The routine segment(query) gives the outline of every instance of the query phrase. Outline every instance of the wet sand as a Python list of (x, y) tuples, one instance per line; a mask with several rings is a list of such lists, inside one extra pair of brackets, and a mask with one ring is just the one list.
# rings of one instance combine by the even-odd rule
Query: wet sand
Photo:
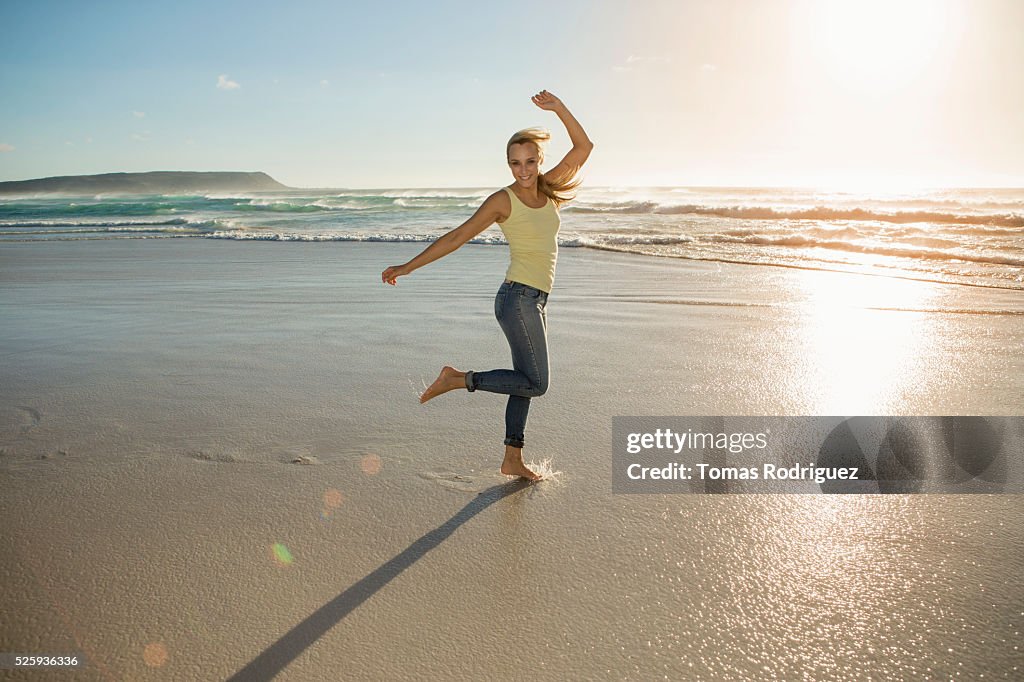
[(6, 244), (0, 250), (0, 508), (3, 532), (0, 653), (84, 653), (89, 664), (78, 671), (16, 671), (16, 679), (258, 679), (416, 679), (765, 678), (860, 679), (1019, 675), (1024, 614), (1024, 520), (1019, 496), (874, 496), (612, 495), (611, 418), (619, 415), (1020, 414), (1024, 383), (1024, 307), (1017, 292), (822, 272), (653, 258), (564, 248), (548, 310), (552, 374), (551, 390), (532, 405), (525, 459), (548, 464), (550, 479), (528, 487), (500, 476), (504, 398), (456, 391), (420, 406), (416, 396), (444, 364), (479, 370), (507, 366), (508, 351), (492, 310), (508, 253), (501, 247), (469, 246), (388, 288), (379, 283), (380, 270), (413, 256), (423, 245), (355, 243), (250, 243), (169, 239)]

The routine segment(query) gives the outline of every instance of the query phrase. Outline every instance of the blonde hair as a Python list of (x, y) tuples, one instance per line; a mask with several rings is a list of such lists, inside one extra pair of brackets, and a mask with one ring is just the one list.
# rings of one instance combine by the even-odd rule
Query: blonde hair
[[(581, 180), (572, 176), (567, 177), (549, 178), (543, 173), (538, 173), (538, 190), (552, 200), (558, 206), (575, 198), (575, 190), (580, 186)], [(506, 159), (513, 144), (533, 143), (536, 148), (539, 156), (539, 165), (543, 163), (544, 157), (544, 146), (551, 138), (550, 132), (540, 128), (528, 128), (516, 132), (509, 140), (506, 146)]]

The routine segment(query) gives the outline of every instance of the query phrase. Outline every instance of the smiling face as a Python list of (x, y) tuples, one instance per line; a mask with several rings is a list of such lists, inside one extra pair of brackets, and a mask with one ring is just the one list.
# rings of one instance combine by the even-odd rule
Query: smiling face
[(509, 145), (508, 150), (508, 164), (515, 180), (521, 188), (528, 189), (535, 187), (543, 158), (536, 144), (532, 142), (525, 142)]

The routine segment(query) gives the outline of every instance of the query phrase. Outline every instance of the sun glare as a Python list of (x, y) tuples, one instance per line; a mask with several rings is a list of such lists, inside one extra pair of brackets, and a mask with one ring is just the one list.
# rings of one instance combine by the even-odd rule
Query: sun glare
[(924, 74), (949, 47), (958, 21), (957, 4), (948, 0), (824, 0), (809, 5), (805, 16), (824, 65), (848, 86), (877, 90), (901, 87)]
[(854, 274), (813, 272), (807, 275), (800, 284), (806, 287), (806, 303), (793, 326), (805, 340), (805, 351), (794, 365), (801, 376), (816, 378), (802, 382), (808, 389), (806, 400), (813, 414), (847, 414), (898, 413), (905, 408), (902, 401), (920, 385), (926, 369), (922, 359), (930, 356), (934, 323), (921, 309), (931, 305), (934, 289), (920, 282)]

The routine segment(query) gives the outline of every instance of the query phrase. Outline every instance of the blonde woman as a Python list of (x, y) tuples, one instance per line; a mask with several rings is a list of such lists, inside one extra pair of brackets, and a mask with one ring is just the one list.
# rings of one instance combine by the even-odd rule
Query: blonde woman
[(454, 389), (478, 390), (508, 395), (505, 417), (506, 429), (504, 460), (500, 472), (536, 481), (540, 476), (525, 465), (522, 455), (525, 427), (531, 399), (545, 394), (549, 381), (546, 314), (546, 304), (553, 285), (557, 255), (556, 236), (560, 226), (558, 207), (573, 198), (572, 192), (579, 184), (576, 176), (594, 148), (581, 125), (558, 98), (545, 90), (532, 97), (533, 103), (541, 109), (554, 112), (564, 125), (573, 144), (572, 148), (556, 166), (546, 173), (540, 171), (544, 158), (544, 145), (551, 137), (547, 131), (534, 128), (518, 131), (507, 143), (506, 154), (514, 182), (489, 196), (471, 218), (435, 241), (406, 264), (388, 267), (382, 274), (382, 281), (395, 286), (397, 279), (451, 253), (495, 223), (499, 224), (510, 246), (510, 264), (495, 299), (495, 314), (511, 348), (513, 369), (462, 372), (450, 366), (444, 366), (438, 377), (420, 396), (421, 403)]

